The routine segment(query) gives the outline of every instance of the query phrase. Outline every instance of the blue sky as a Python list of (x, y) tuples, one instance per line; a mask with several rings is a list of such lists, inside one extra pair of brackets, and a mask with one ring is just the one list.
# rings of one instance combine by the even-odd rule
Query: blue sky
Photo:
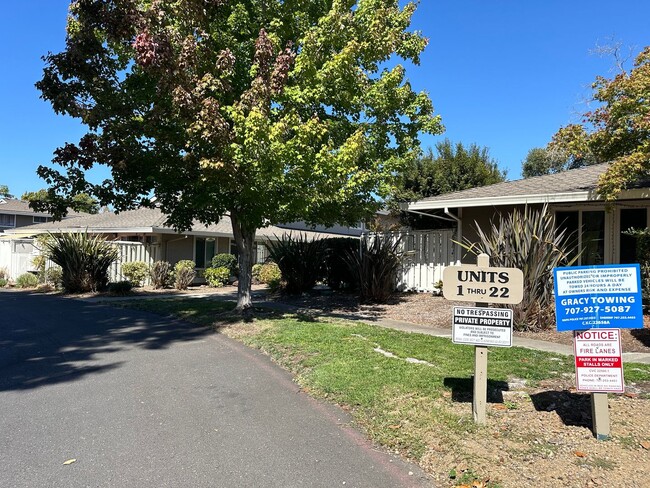
[[(519, 179), (522, 161), (530, 148), (544, 146), (559, 127), (579, 120), (578, 114), (585, 111), (591, 83), (597, 75), (612, 76), (612, 59), (595, 56), (592, 51), (599, 45), (611, 44), (612, 39), (634, 48), (634, 54), (650, 42), (650, 3), (646, 0), (593, 1), (573, 0), (518, 1), (490, 0), (423, 0), (414, 17), (413, 27), (423, 32), (431, 40), (419, 67), (409, 67), (408, 75), (415, 89), (429, 92), (436, 110), (442, 117), (447, 130), (442, 138), (488, 146), (491, 154), (508, 173), (508, 179)], [(68, 0), (31, 0), (6, 3), (0, 23), (0, 59), (4, 68), (0, 81), (0, 184), (7, 184), (15, 195), (45, 187), (35, 172), (37, 165), (49, 163), (55, 148), (67, 142), (76, 142), (85, 131), (76, 121), (54, 114), (49, 104), (39, 99), (34, 83), (40, 79), (43, 66), (41, 56), (49, 51), (58, 52), (63, 48)], [(433, 146), (439, 138), (424, 137), (423, 147)]]

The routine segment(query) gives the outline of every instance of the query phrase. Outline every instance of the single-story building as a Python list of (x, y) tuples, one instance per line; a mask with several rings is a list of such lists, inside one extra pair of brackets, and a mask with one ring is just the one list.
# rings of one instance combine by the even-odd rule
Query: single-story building
[[(637, 261), (635, 239), (622, 233), (631, 228), (645, 228), (649, 226), (650, 182), (644, 181), (621, 193), (615, 202), (608, 204), (597, 193), (598, 178), (607, 169), (607, 162), (554, 174), (506, 182), (439, 195), (412, 202), (403, 207), (410, 212), (447, 221), (456, 232), (456, 240), (477, 241), (476, 226), (487, 229), (491, 220), (498, 216), (526, 206), (540, 208), (545, 204), (554, 215), (557, 226), (575, 234), (578, 246), (582, 253), (578, 265), (592, 265), (616, 263), (631, 263)], [(473, 255), (464, 255), (458, 246), (457, 251), (463, 262), (472, 263)], [(433, 285), (421, 284), (420, 289), (428, 289)]]
[[(6, 246), (15, 254), (19, 250), (22, 254), (33, 255), (38, 254), (38, 250), (34, 248), (31, 238), (43, 233), (86, 232), (92, 235), (100, 235), (116, 243), (120, 251), (120, 259), (111, 270), (111, 280), (116, 281), (121, 279), (121, 264), (133, 261), (143, 261), (149, 263), (160, 260), (167, 261), (173, 264), (181, 260), (193, 260), (199, 270), (209, 267), (213, 256), (220, 253), (236, 254), (236, 248), (229, 216), (224, 216), (218, 223), (207, 226), (196, 222), (191, 230), (179, 234), (173, 229), (165, 225), (166, 216), (159, 208), (141, 208), (118, 213), (108, 212), (67, 219), (59, 222), (46, 222), (7, 231), (7, 238), (13, 240), (13, 246)], [(266, 240), (274, 240), (290, 235), (296, 237), (301, 234), (310, 238), (349, 237), (358, 238), (365, 229), (361, 226), (354, 228), (339, 226), (328, 228), (321, 227), (311, 228), (300, 222), (277, 226), (270, 226), (257, 230), (257, 262), (263, 262), (268, 256), (267, 248), (261, 244)], [(14, 268), (10, 273), (13, 279), (23, 272), (31, 270)], [(31, 259), (17, 259), (14, 254), (13, 262), (30, 263)], [(0, 241), (0, 255), (3, 245)], [(20, 242), (20, 249), (16, 246)]]
[[(0, 197), (0, 234), (12, 229), (18, 228), (35, 224), (48, 222), (52, 221), (52, 215), (42, 212), (37, 212), (30, 208), (28, 201), (12, 198)], [(78, 217), (85, 214), (71, 212), (67, 218), (71, 218)]]

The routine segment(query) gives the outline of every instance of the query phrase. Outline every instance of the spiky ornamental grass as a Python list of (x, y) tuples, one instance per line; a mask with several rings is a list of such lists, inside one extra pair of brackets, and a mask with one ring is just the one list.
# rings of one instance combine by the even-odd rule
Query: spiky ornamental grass
[(462, 245), (471, 252), (476, 254), (485, 253), (489, 255), (491, 265), (497, 267), (514, 267), (522, 270), (524, 278), (524, 297), (522, 303), (512, 306), (515, 330), (531, 330), (548, 328), (554, 323), (553, 268), (561, 266), (569, 266), (575, 263), (579, 255), (572, 245), (572, 234), (556, 229), (554, 216), (548, 211), (548, 206), (544, 205), (540, 210), (534, 210), (527, 206), (522, 210), (515, 210), (508, 214), (500, 214), (485, 230), (475, 223), (479, 241), (475, 243), (465, 239)]
[(304, 234), (299, 234), (297, 239), (289, 235), (273, 241), (269, 240), (266, 244), (271, 258), (279, 266), (282, 276), (282, 290), (289, 294), (298, 294), (308, 291), (314, 287), (317, 282), (323, 278), (325, 259), (327, 249), (326, 242), (322, 240), (311, 240)]
[(65, 233), (56, 235), (52, 234), (51, 239), (45, 242), (44, 246), (50, 260), (61, 267), (62, 273), (61, 283), (65, 292), (72, 293), (81, 293), (106, 289), (109, 280), (108, 271), (112, 263), (118, 259), (119, 253), (118, 249), (98, 236), (91, 237), (86, 233)]
[(384, 303), (395, 289), (396, 281), (396, 275), (401, 263), (399, 249), (401, 240), (375, 236), (374, 238), (361, 240), (359, 251), (347, 251), (346, 260), (351, 271), (356, 274), (359, 285), (360, 297), (362, 301)]

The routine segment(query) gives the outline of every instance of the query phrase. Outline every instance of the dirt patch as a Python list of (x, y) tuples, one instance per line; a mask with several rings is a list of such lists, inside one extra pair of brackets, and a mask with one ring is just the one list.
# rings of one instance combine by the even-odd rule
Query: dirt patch
[[(284, 297), (276, 299), (293, 305), (306, 307), (329, 313), (351, 314), (366, 319), (370, 322), (379, 319), (389, 319), (408, 322), (440, 329), (451, 329), (452, 305), (468, 306), (467, 303), (449, 301), (440, 296), (436, 296), (426, 293), (406, 293), (394, 295), (387, 304), (360, 304), (357, 298), (346, 294), (329, 293), (331, 294), (312, 294), (299, 297)], [(650, 316), (644, 315), (644, 329), (623, 329), (621, 333), (622, 348), (624, 352), (637, 352), (650, 353)], [(515, 336), (525, 337), (550, 342), (572, 345), (573, 337), (571, 332), (555, 332), (555, 324), (549, 324), (549, 329), (537, 332), (514, 332)]]

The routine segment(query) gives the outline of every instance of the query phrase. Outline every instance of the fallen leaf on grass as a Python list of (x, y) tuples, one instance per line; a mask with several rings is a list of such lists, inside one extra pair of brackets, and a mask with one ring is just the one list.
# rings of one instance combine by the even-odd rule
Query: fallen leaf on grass
[(63, 461), (63, 465), (69, 465), (76, 462), (78, 460), (75, 458), (67, 460), (64, 462)]
[(401, 425), (397, 424), (393, 425), (389, 425), (388, 427), (391, 429), (395, 430), (401, 428)]
[(580, 451), (576, 451), (574, 452), (575, 456), (582, 458), (586, 457), (586, 454), (584, 452)]
[(493, 405), (493, 408), (499, 410), (506, 410), (508, 409), (506, 405), (504, 404), (498, 403)]
[(642, 447), (647, 450), (650, 450), (650, 441), (641, 441), (640, 443), (641, 447)]

